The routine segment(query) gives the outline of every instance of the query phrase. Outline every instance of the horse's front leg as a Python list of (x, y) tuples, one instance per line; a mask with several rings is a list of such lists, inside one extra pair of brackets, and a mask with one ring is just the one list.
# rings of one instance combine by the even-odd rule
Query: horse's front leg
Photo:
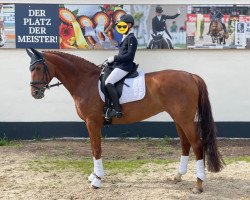
[(90, 138), (92, 150), (94, 166), (94, 170), (92, 174), (88, 177), (88, 179), (91, 183), (91, 186), (96, 189), (100, 187), (101, 185), (101, 180), (104, 176), (104, 173), (102, 160), (101, 137), (101, 132), (102, 122), (99, 122), (95, 120), (89, 119), (87, 121), (86, 119), (86, 124)]

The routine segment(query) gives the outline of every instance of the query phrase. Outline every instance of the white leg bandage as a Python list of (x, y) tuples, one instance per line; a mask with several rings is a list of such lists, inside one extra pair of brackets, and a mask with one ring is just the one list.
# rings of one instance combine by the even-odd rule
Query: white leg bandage
[(180, 160), (179, 173), (182, 175), (187, 173), (187, 168), (189, 156), (181, 156)]
[(98, 177), (102, 178), (104, 176), (104, 172), (103, 167), (102, 158), (101, 158), (97, 160), (94, 158), (93, 157), (94, 165), (94, 172)]
[(92, 186), (99, 188), (101, 185), (101, 179), (104, 175), (103, 165), (102, 163), (102, 159), (100, 159), (96, 160), (93, 156), (94, 166), (94, 173), (91, 174), (88, 178), (88, 179), (91, 183)]
[(204, 179), (205, 181), (205, 173), (204, 160), (203, 159), (201, 160), (196, 161), (196, 167), (197, 177), (203, 181)]

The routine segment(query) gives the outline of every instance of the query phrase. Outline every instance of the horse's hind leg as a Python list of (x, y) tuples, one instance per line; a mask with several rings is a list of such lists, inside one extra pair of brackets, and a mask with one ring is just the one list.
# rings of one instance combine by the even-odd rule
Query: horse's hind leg
[(182, 154), (180, 159), (180, 163), (178, 172), (174, 178), (174, 182), (176, 183), (180, 181), (181, 181), (181, 176), (187, 173), (187, 169), (189, 154), (191, 145), (186, 136), (184, 132), (180, 126), (176, 123), (176, 127), (178, 134), (180, 138), (180, 141), (182, 149)]
[(194, 193), (200, 193), (203, 191), (202, 184), (205, 178), (205, 173), (203, 155), (203, 147), (202, 142), (198, 133), (194, 122), (192, 121), (181, 125), (182, 128), (185, 133), (186, 136), (192, 147), (194, 153), (196, 157), (196, 168), (197, 180), (195, 188), (193, 190)]

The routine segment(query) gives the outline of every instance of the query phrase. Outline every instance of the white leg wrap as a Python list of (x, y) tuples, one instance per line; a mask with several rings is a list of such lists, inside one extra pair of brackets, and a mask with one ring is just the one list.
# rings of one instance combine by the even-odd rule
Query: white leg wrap
[(189, 156), (181, 156), (180, 160), (179, 173), (182, 175), (187, 173), (187, 168)]
[(88, 178), (88, 181), (91, 182), (94, 180), (95, 176), (92, 172), (91, 174)]
[(93, 186), (99, 188), (100, 188), (101, 184), (101, 180), (96, 178), (93, 178), (95, 179), (91, 182), (91, 186)]
[(93, 157), (94, 165), (94, 172), (98, 177), (102, 178), (104, 176), (104, 172), (103, 167), (102, 158), (101, 158), (97, 160), (94, 158)]
[(203, 159), (201, 160), (196, 161), (196, 167), (197, 177), (203, 181), (204, 179), (205, 181), (205, 173), (204, 160)]

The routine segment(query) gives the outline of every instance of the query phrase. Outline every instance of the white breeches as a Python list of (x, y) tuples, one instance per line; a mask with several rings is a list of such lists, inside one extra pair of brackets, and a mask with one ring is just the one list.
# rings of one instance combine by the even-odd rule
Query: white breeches
[(123, 78), (128, 74), (128, 72), (118, 68), (115, 68), (108, 77), (105, 82), (105, 86), (106, 85), (109, 83), (114, 85), (114, 84)]

